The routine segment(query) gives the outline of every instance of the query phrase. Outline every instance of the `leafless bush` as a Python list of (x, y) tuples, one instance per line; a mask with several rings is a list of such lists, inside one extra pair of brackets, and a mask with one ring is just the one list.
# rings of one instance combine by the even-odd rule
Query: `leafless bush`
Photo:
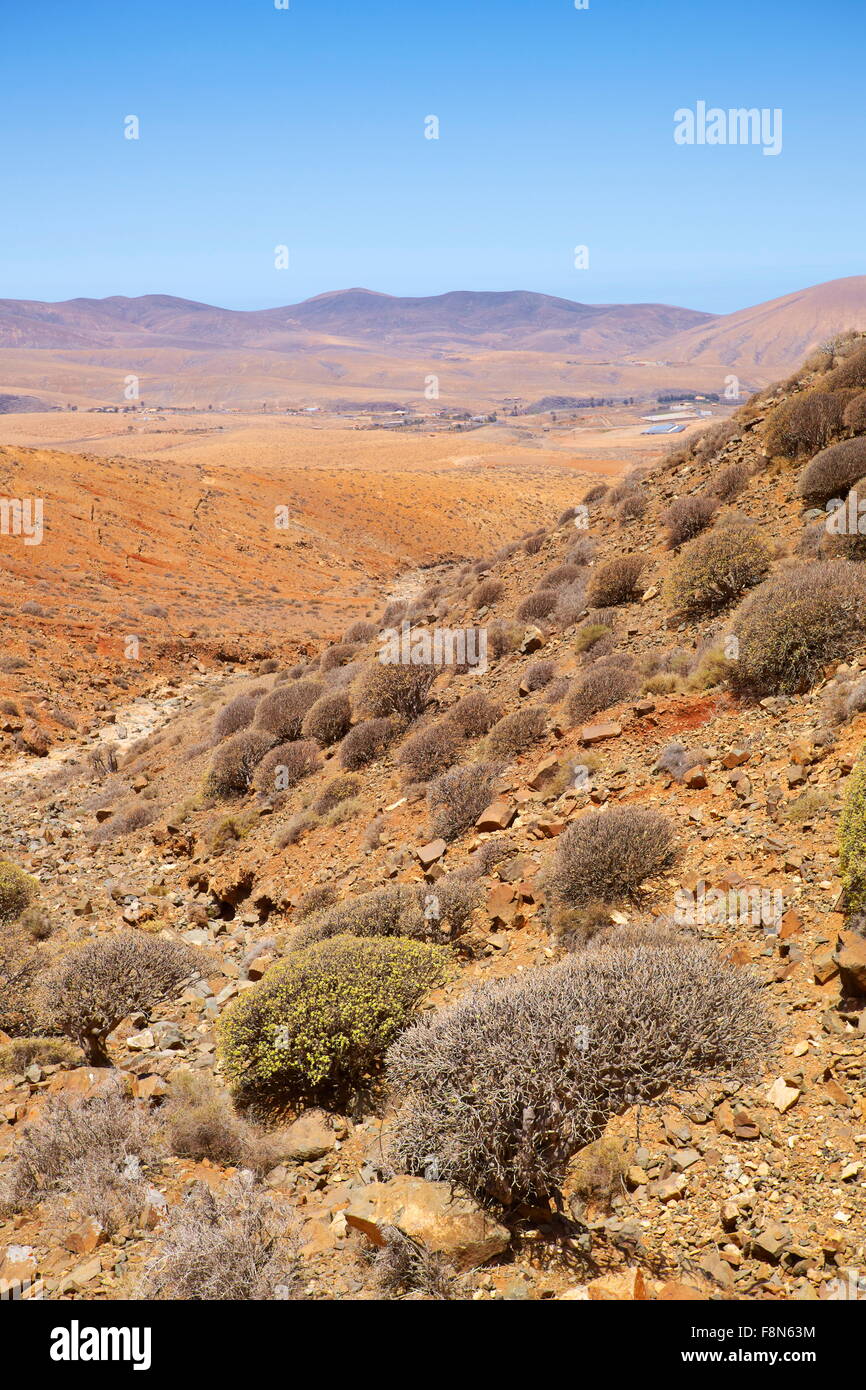
[(637, 1103), (655, 1101), (671, 1088), (684, 1089), (704, 1079), (742, 1079), (764, 1066), (775, 1035), (761, 1003), (758, 983), (748, 974), (727, 964), (708, 948), (681, 937), (664, 946), (603, 947), (480, 989), (450, 1006), (419, 1019), (389, 1048), (388, 1079), (399, 1106), (390, 1156), (398, 1171), (426, 1173), (463, 1186), (480, 1197), (509, 1202), (558, 1195), (568, 1162), (575, 1153), (601, 1136), (609, 1118)]
[(160, 1122), (165, 1129), (170, 1151), (177, 1156), (209, 1161), (224, 1166), (241, 1166), (262, 1172), (273, 1166), (270, 1150), (265, 1138), (236, 1114), (229, 1092), (219, 1086), (211, 1074), (207, 1072), (182, 1069), (172, 1076), (169, 1094), (159, 1113)]
[(353, 659), (361, 649), (362, 644), (345, 642), (333, 644), (322, 652), (319, 661), (319, 670), (323, 674), (345, 665)]
[(636, 555), (625, 555), (616, 557), (600, 566), (592, 575), (587, 592), (587, 602), (591, 608), (601, 608), (612, 607), (633, 601), (636, 596), (645, 565), (643, 557)]
[(740, 494), (749, 480), (750, 472), (748, 465), (734, 462), (723, 468), (711, 478), (706, 489), (707, 493), (722, 502), (730, 502)]
[(609, 490), (609, 485), (601, 482), (590, 486), (590, 487), (585, 493), (582, 499), (581, 505), (590, 505), (607, 497)]
[(579, 621), (586, 608), (586, 590), (584, 582), (580, 581), (561, 587), (558, 591), (557, 603), (554, 613), (554, 620), (559, 627), (566, 628)]
[(227, 703), (215, 718), (213, 728), (213, 739), (218, 742), (229, 736), (251, 725), (255, 716), (257, 704), (256, 699), (247, 694), (242, 694), (235, 697)]
[(290, 789), (322, 766), (318, 743), (312, 739), (302, 739), (280, 744), (269, 751), (256, 766), (253, 784), (256, 789), (267, 794)]
[(240, 1172), (218, 1193), (199, 1183), (180, 1205), (169, 1209), (167, 1230), (158, 1253), (145, 1267), (139, 1294), (140, 1298), (188, 1301), (239, 1301), (295, 1298), (301, 1296), (301, 1271), (296, 1224), (290, 1206), (257, 1184), (250, 1173)]
[(352, 712), (350, 699), (345, 692), (340, 691), (321, 696), (310, 708), (304, 718), (302, 725), (302, 734), (304, 738), (315, 740), (325, 748), (340, 740), (348, 731), (351, 725)]
[(858, 645), (866, 619), (866, 579), (860, 566), (844, 560), (819, 561), (783, 571), (765, 581), (749, 595), (739, 610), (734, 626), (739, 642), (738, 660), (730, 662), (730, 680), (735, 690), (761, 695), (794, 693), (810, 688), (827, 663), (844, 661)]
[(343, 637), (343, 643), (366, 643), (372, 640), (377, 634), (379, 630), (377, 623), (367, 620), (358, 620), (349, 627)]
[(502, 715), (502, 708), (481, 690), (476, 690), (463, 697), (449, 714), (449, 719), (465, 738), (472, 739), (485, 735)]
[(493, 578), (488, 578), (479, 583), (472, 596), (472, 601), (475, 608), (493, 605), (504, 593), (505, 586), (502, 582)]
[(547, 711), (539, 706), (528, 706), (520, 709), (502, 718), (492, 727), (488, 736), (488, 749), (493, 757), (507, 759), (513, 758), (543, 737), (547, 728)]
[(851, 430), (856, 434), (866, 433), (866, 391), (860, 391), (853, 397), (846, 406), (843, 419), (845, 427)]
[(569, 905), (581, 905), (594, 900), (613, 902), (634, 895), (645, 880), (660, 873), (674, 858), (674, 836), (672, 823), (662, 814), (649, 808), (626, 805), (586, 813), (570, 824), (559, 838), (549, 879), (550, 899)]
[(822, 450), (804, 468), (798, 480), (798, 494), (822, 505), (832, 498), (842, 498), (859, 479), (866, 474), (866, 438), (860, 437), (842, 441)]
[(632, 665), (623, 665), (615, 658), (605, 658), (597, 662), (577, 683), (568, 698), (566, 705), (567, 716), (573, 724), (581, 723), (597, 712), (604, 710), (636, 693), (640, 683), (638, 674)]
[(397, 716), (413, 721), (422, 714), (426, 706), (430, 690), (436, 675), (436, 667), (431, 665), (389, 664), (376, 660), (369, 664), (362, 680), (362, 701), (370, 715), (377, 717)]
[(350, 770), (356, 770), (378, 759), (383, 755), (398, 732), (400, 725), (397, 719), (390, 717), (381, 717), (363, 721), (353, 727), (344, 738), (339, 751), (339, 759), (342, 766)]
[(558, 597), (556, 589), (552, 588), (538, 589), (521, 602), (516, 609), (515, 615), (519, 622), (536, 622), (548, 618), (554, 611), (557, 605)]
[(717, 498), (704, 494), (676, 498), (662, 514), (662, 522), (668, 529), (668, 544), (672, 547), (677, 547), (697, 535), (707, 527), (715, 514), (718, 506)]
[(530, 555), (536, 554), (541, 548), (546, 538), (546, 533), (542, 530), (527, 537), (523, 542), (525, 552)]
[(308, 812), (300, 812), (290, 818), (284, 825), (280, 827), (275, 838), (276, 847), (282, 850), (295, 844), (310, 830), (318, 823), (317, 817)]
[(547, 658), (532, 663), (527, 667), (522, 679), (522, 684), (525, 689), (532, 692), (545, 688), (554, 677), (556, 670), (556, 662)]
[(0, 931), (0, 1030), (13, 1036), (33, 1033), (39, 1021), (39, 1007), (36, 990), (39, 974), (43, 964), (42, 954), (17, 924), (13, 926), (5, 924)]
[(271, 742), (289, 742), (298, 740), (301, 736), (303, 719), (310, 708), (326, 691), (320, 682), (303, 678), (290, 684), (276, 686), (259, 704), (256, 717), (256, 729), (273, 736)]
[(543, 578), (543, 589), (559, 588), (565, 585), (569, 585), (582, 579), (583, 567), (569, 563), (563, 563), (551, 570)]
[(766, 430), (765, 441), (771, 454), (794, 458), (804, 454), (812, 454), (826, 447), (844, 428), (844, 411), (853, 394), (849, 391), (814, 390), (800, 393), (778, 406), (773, 413)]
[(493, 785), (499, 769), (494, 764), (477, 763), (466, 767), (455, 768), (439, 775), (428, 787), (428, 802), (432, 815), (434, 835), (450, 840), (455, 838), (474, 823), (493, 798)]
[(517, 649), (522, 639), (523, 633), (521, 628), (511, 623), (498, 622), (488, 625), (488, 647), (491, 655), (495, 660)]
[(617, 518), (622, 522), (626, 523), (643, 518), (646, 512), (648, 504), (646, 494), (638, 488), (632, 488), (627, 490), (618, 502), (616, 508)]
[(382, 1233), (384, 1244), (376, 1249), (373, 1259), (373, 1268), (376, 1282), (385, 1298), (420, 1299), (435, 1301), (449, 1301), (463, 1297), (461, 1281), (454, 1268), (441, 1254), (428, 1250), (426, 1246), (408, 1236), (397, 1227), (384, 1227)]
[(655, 765), (658, 771), (665, 773), (677, 781), (681, 781), (689, 770), (706, 762), (707, 754), (702, 750), (689, 751), (682, 743), (675, 741), (665, 746), (659, 756)]
[(68, 951), (45, 978), (44, 991), (46, 1007), (54, 1026), (79, 1044), (92, 1065), (110, 1065), (106, 1047), (108, 1035), (132, 1013), (149, 1013), (155, 1004), (176, 992), (182, 984), (205, 966), (206, 956), (184, 944), (139, 932), (113, 932)]
[(316, 815), (323, 816), (329, 813), (341, 803), (357, 796), (362, 787), (359, 779), (350, 773), (343, 773), (331, 778), (325, 785), (313, 806)]
[(593, 560), (595, 553), (595, 543), (589, 536), (581, 536), (574, 544), (566, 556), (566, 563), (578, 567), (583, 567), (587, 565)]
[(418, 731), (407, 740), (400, 753), (400, 763), (411, 781), (427, 781), (453, 764), (458, 758), (458, 733), (451, 720), (440, 720)]
[(25, 1127), (15, 1155), (10, 1184), (10, 1203), (15, 1209), (51, 1193), (73, 1193), (81, 1213), (96, 1217), (109, 1233), (141, 1211), (146, 1190), (144, 1173), (157, 1154), (155, 1125), (144, 1107), (126, 1098), (121, 1083), (114, 1078), (86, 1097), (49, 1097), (37, 1121)]
[(255, 728), (235, 734), (218, 748), (213, 757), (206, 780), (206, 790), (214, 796), (225, 797), (246, 793), (249, 789), (257, 768), (266, 754), (273, 746), (275, 736)]

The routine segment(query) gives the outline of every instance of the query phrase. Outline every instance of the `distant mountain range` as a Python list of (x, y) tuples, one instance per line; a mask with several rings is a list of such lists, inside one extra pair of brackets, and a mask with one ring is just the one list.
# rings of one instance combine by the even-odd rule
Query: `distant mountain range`
[(287, 401), (302, 396), (419, 396), (426, 371), (440, 371), (452, 395), (481, 399), (620, 390), (630, 392), (667, 386), (720, 387), (726, 371), (737, 372), (750, 387), (787, 373), (816, 345), (844, 329), (866, 326), (866, 275), (827, 282), (735, 313), (721, 316), (657, 303), (591, 305), (528, 291), (456, 291), (432, 297), (397, 297), (358, 288), (332, 292), (280, 308), (242, 312), (164, 295), (76, 299), (55, 303), (0, 299), (0, 392), (82, 402), (118, 399), (118, 374), (139, 373), (148, 398), (174, 403)]

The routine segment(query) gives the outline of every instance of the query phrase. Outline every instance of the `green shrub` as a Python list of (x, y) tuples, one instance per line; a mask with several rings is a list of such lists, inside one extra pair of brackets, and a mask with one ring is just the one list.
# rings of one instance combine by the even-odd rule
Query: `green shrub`
[(673, 563), (665, 584), (665, 596), (673, 607), (693, 613), (715, 610), (725, 606), (762, 581), (769, 570), (770, 554), (754, 526), (742, 523), (719, 525), (711, 532), (688, 542)]
[(832, 498), (844, 497), (850, 489), (866, 472), (866, 438), (848, 439), (824, 449), (814, 457), (802, 472), (798, 480), (798, 495), (822, 505)]
[(33, 877), (8, 860), (0, 860), (0, 923), (12, 922), (23, 913), (33, 902), (39, 891), (38, 881)]
[(729, 679), (734, 690), (760, 695), (791, 694), (809, 689), (828, 663), (845, 661), (861, 639), (866, 613), (866, 582), (861, 567), (844, 560), (819, 561), (782, 572), (765, 581), (748, 596), (740, 609), (733, 626), (739, 643), (738, 659), (730, 661)]
[(408, 1023), (413, 1010), (426, 993), (445, 979), (446, 949), (407, 939), (341, 935), (309, 946), (274, 964), (257, 985), (233, 1001), (218, 1021), (219, 1055), (232, 1084), (247, 1091), (272, 1091), (296, 1100), (344, 1096), (364, 1083), (378, 1068), (387, 1047)]

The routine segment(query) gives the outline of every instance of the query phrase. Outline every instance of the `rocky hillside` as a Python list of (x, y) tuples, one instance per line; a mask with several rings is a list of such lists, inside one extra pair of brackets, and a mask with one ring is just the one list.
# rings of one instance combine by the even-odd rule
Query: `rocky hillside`
[(579, 1299), (820, 1299), (849, 1297), (864, 1262), (866, 969), (866, 825), (860, 752), (866, 730), (866, 580), (858, 531), (828, 526), (825, 504), (855, 496), (866, 467), (866, 339), (852, 335), (649, 473), (598, 486), (545, 529), (458, 566), (294, 666), (279, 648), (229, 675), (196, 670), (136, 727), (81, 745), (60, 768), (25, 756), (2, 771), (0, 895), (0, 1177), (0, 1280), (32, 1280), (52, 1297)]

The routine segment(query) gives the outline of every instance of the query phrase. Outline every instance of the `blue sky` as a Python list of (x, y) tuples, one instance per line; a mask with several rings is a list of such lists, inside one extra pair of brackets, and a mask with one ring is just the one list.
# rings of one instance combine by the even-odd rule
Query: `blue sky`
[[(571, 0), (290, 0), (290, 10), (276, 10), (273, 0), (145, 0), (129, 5), (100, 0), (9, 2), (0, 18), (0, 161), (5, 209), (0, 222), (0, 297), (45, 299), (163, 292), (239, 308), (271, 307), (351, 284), (411, 296), (455, 289), (533, 289), (590, 302), (655, 300), (722, 313), (826, 279), (865, 272), (862, 70), (866, 14), (862, 0), (736, 0), (717, 6), (694, 0), (593, 0), (580, 12)], [(676, 146), (673, 112), (701, 100), (711, 106), (783, 109), (783, 150), (777, 158), (751, 146)], [(589, 247), (589, 270), (574, 269), (574, 246)], [(123, 138), (127, 115), (140, 118), (140, 139)], [(274, 247), (289, 247), (289, 268), (274, 269)], [(439, 140), (424, 139), (425, 117), (440, 121)]]

